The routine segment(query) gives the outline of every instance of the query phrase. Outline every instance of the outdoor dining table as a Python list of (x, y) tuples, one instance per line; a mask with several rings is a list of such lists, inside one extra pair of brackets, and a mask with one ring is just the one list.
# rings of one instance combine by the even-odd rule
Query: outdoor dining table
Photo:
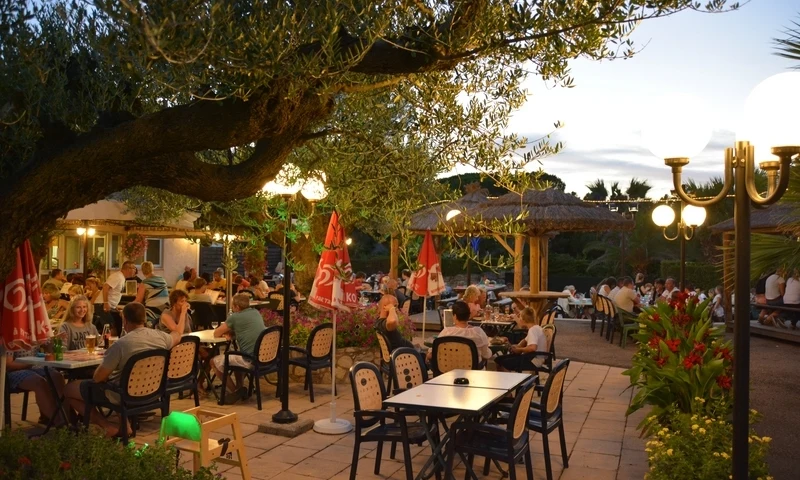
[[(420, 420), (425, 430), (428, 441), (432, 449), (432, 454), (417, 475), (417, 479), (429, 478), (437, 469), (436, 462), (445, 472), (447, 478), (455, 478), (452, 473), (446, 471), (446, 460), (443, 454), (445, 446), (450, 439), (451, 429), (447, 430), (438, 443), (432, 434), (426, 416), (441, 417), (453, 414), (458, 415), (457, 421), (480, 415), (527, 379), (530, 375), (506, 372), (467, 370), (454, 370), (429, 380), (424, 383), (386, 399), (383, 403), (388, 407), (417, 411), (421, 412)], [(456, 378), (469, 378), (469, 384), (457, 385), (453, 383)]]
[(542, 315), (549, 302), (562, 298), (567, 298), (571, 295), (566, 292), (545, 291), (533, 292), (526, 290), (519, 290), (521, 291), (501, 292), (499, 295), (504, 298), (511, 298), (520, 310), (528, 306), (533, 309), (537, 323)]
[(231, 341), (225, 337), (215, 337), (213, 328), (184, 334), (183, 336), (190, 336), (197, 337), (201, 344), (209, 345), (211, 349), (208, 356), (202, 363), (201, 373), (208, 383), (209, 388), (212, 392), (217, 400), (219, 400), (219, 396), (213, 386), (213, 379), (212, 379), (208, 368), (213, 357), (220, 354), (219, 348), (221, 344), (226, 344)]
[(30, 365), (36, 368), (44, 368), (45, 372), (45, 377), (57, 406), (57, 413), (50, 418), (43, 434), (46, 434), (52, 427), (56, 418), (60, 413), (63, 416), (65, 423), (69, 423), (69, 419), (64, 408), (63, 402), (64, 398), (58, 394), (58, 391), (50, 375), (50, 369), (65, 370), (68, 372), (89, 367), (96, 367), (102, 363), (104, 351), (98, 348), (94, 353), (88, 353), (85, 349), (64, 352), (63, 360), (47, 360), (43, 357), (35, 356), (17, 357), (14, 362)]
[(568, 304), (571, 310), (574, 309), (574, 317), (577, 318), (583, 316), (584, 309), (588, 307), (592, 307), (592, 298), (582, 298), (568, 297)]

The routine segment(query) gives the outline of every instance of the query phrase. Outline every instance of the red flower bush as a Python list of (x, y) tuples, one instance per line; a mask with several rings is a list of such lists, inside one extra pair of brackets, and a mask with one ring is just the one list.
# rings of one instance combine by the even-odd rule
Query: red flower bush
[(639, 342), (639, 349), (633, 358), (632, 367), (623, 373), (629, 377), (636, 393), (627, 412), (631, 413), (647, 405), (653, 406), (653, 415), (666, 418), (668, 411), (673, 408), (681, 412), (694, 414), (723, 415), (729, 411), (731, 403), (731, 383), (729, 375), (732, 359), (730, 343), (724, 340), (724, 330), (711, 324), (709, 302), (697, 302), (694, 297), (681, 294), (668, 303), (660, 302), (653, 308), (645, 308), (638, 318), (640, 329), (634, 337)]

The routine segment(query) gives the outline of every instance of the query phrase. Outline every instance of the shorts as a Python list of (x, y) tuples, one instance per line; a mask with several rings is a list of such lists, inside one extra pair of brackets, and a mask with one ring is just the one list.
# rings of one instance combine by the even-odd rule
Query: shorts
[(17, 390), (20, 384), (27, 379), (33, 376), (39, 376), (44, 377), (46, 374), (44, 368), (29, 368), (31, 369), (26, 369), (14, 371), (8, 373), (8, 384), (7, 388), (11, 390)]
[[(107, 401), (115, 405), (121, 405), (121, 398), (119, 393), (108, 390), (104, 390), (105, 398), (98, 398), (97, 396), (100, 390), (94, 389), (90, 390), (89, 386), (94, 380), (85, 380), (80, 382), (80, 390), (81, 396), (86, 403), (91, 403), (95, 404)], [(82, 414), (84, 412), (78, 412)]]
[[(253, 366), (250, 361), (245, 360), (241, 355), (230, 355), (229, 358), (229, 365), (231, 366), (249, 369)], [(217, 355), (211, 360), (218, 371), (223, 371), (225, 362), (225, 355)]]
[(767, 305), (774, 306), (781, 306), (784, 304), (783, 301), (783, 297), (778, 297), (774, 299), (767, 299), (766, 301)]
[(505, 355), (499, 355), (495, 357), (495, 363), (507, 370), (519, 372), (529, 370), (535, 371), (544, 364), (545, 356), (537, 356), (532, 358), (523, 354), (507, 354)]

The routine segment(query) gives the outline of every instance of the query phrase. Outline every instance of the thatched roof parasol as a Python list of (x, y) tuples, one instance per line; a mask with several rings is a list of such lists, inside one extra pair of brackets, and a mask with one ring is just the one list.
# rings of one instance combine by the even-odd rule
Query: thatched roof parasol
[[(770, 233), (781, 233), (789, 230), (788, 226), (800, 221), (797, 212), (797, 207), (792, 205), (782, 204), (778, 204), (762, 209), (751, 209), (750, 230), (755, 232)], [(734, 220), (732, 218), (711, 226), (710, 230), (716, 233), (729, 232), (734, 231)]]
[(468, 220), (458, 220), (460, 225), (485, 225), (495, 221), (514, 219), (525, 226), (528, 235), (536, 236), (554, 232), (582, 231), (631, 230), (635, 225), (633, 220), (627, 220), (621, 215), (601, 206), (586, 203), (574, 196), (553, 188), (543, 190), (526, 190), (522, 195), (512, 192), (494, 199), (489, 199), (482, 204), (467, 210), (465, 216)]
[(452, 202), (445, 202), (431, 206), (418, 212), (412, 216), (409, 229), (413, 231), (423, 232), (426, 230), (437, 231), (441, 223), (445, 221), (445, 218), (448, 212), (454, 209), (464, 211), (474, 208), (486, 202), (488, 198), (486, 190), (476, 190)]

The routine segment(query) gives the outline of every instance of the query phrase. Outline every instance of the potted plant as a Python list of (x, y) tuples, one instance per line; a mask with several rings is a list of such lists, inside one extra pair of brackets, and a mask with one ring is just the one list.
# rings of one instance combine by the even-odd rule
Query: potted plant
[(122, 256), (129, 260), (134, 260), (143, 257), (147, 247), (147, 239), (139, 233), (129, 233), (122, 244)]

